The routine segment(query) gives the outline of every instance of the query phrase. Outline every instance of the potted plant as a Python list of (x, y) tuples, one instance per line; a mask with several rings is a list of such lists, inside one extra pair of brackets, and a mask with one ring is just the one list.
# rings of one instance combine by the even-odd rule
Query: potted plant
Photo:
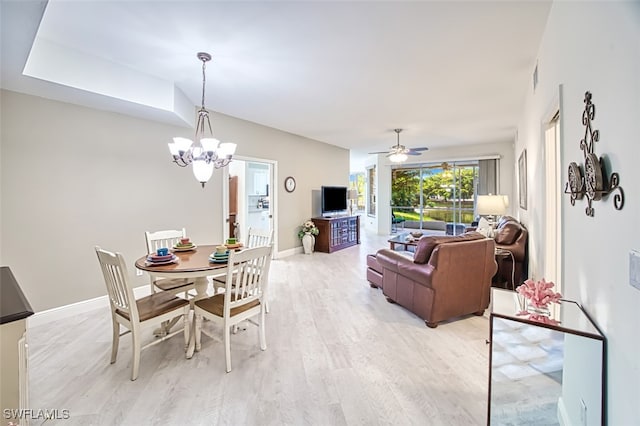
[(315, 235), (319, 235), (319, 230), (316, 226), (313, 221), (307, 220), (302, 224), (301, 228), (298, 232), (298, 236), (302, 241), (304, 252), (305, 254), (309, 254), (313, 253), (315, 242)]

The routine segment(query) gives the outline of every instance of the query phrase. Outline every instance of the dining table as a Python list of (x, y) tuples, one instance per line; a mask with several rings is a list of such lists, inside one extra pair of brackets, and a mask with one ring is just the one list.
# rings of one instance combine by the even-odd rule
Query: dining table
[[(160, 278), (182, 278), (193, 279), (196, 295), (192, 300), (196, 300), (208, 297), (207, 291), (209, 284), (207, 277), (213, 275), (227, 274), (227, 263), (213, 263), (209, 258), (211, 254), (215, 252), (218, 245), (200, 245), (189, 251), (182, 251), (174, 250), (173, 252), (177, 257), (177, 261), (167, 264), (157, 265), (151, 264), (147, 261), (148, 253), (136, 260), (135, 267), (148, 273), (153, 279)], [(189, 344), (187, 350), (187, 358), (191, 358), (195, 350), (200, 348), (195, 348), (195, 343), (193, 327), (190, 328)]]

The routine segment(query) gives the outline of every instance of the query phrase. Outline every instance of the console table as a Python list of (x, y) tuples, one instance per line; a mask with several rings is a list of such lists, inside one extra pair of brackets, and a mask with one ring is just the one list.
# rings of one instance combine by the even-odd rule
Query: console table
[(359, 216), (341, 216), (343, 217), (321, 218), (323, 217), (311, 218), (319, 230), (319, 234), (315, 237), (315, 251), (330, 253), (342, 249), (355, 245), (360, 243), (360, 223)]
[(563, 299), (559, 305), (553, 304), (547, 315), (518, 315), (524, 308), (524, 299), (512, 291), (493, 288), (491, 292), (489, 382), (487, 424), (529, 424), (606, 425), (605, 400), (605, 338), (578, 303)]

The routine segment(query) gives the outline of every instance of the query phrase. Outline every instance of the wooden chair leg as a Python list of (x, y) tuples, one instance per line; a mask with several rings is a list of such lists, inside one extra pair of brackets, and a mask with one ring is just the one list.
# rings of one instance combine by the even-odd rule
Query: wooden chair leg
[(225, 324), (224, 327), (224, 339), (225, 353), (226, 367), (226, 371), (228, 374), (231, 370), (231, 366), (230, 343), (230, 331), (231, 327), (227, 324)]
[(112, 347), (111, 358), (110, 363), (112, 364), (116, 362), (117, 354), (119, 345), (120, 331), (120, 327), (117, 321), (113, 318), (112, 319), (112, 326), (113, 330), (112, 339)]
[(196, 315), (194, 310), (194, 319), (193, 319), (195, 339), (195, 349), (196, 351), (200, 351), (201, 347), (202, 317), (202, 315)]
[(260, 347), (262, 351), (266, 350), (267, 346), (266, 346), (265, 325), (265, 315), (266, 313), (264, 307), (261, 311), (261, 318), (259, 328), (259, 333)]
[(190, 308), (191, 307), (187, 306), (184, 311), (183, 318), (183, 329), (185, 346), (185, 350), (189, 349), (188, 348), (190, 335), (190, 326), (189, 328), (190, 320), (189, 316), (190, 312)]
[(131, 331), (133, 344), (132, 346), (133, 356), (132, 371), (131, 380), (134, 381), (137, 379), (139, 370), (140, 359), (141, 347), (140, 338), (138, 335), (138, 330), (135, 330), (136, 327), (134, 325), (134, 330)]

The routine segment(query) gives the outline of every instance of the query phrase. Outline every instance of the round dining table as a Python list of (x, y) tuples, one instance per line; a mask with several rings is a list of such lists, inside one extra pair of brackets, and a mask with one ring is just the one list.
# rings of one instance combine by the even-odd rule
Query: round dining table
[(148, 254), (136, 260), (135, 267), (148, 273), (153, 278), (159, 277), (166, 278), (183, 278), (194, 279), (196, 293), (197, 293), (196, 299), (202, 298), (207, 296), (208, 281), (207, 276), (214, 275), (218, 275), (226, 273), (227, 263), (214, 263), (209, 260), (209, 256), (216, 251), (216, 245), (202, 245), (188, 251), (176, 251), (172, 252), (179, 258), (177, 262), (164, 265), (155, 265), (147, 263), (147, 258)]
[[(148, 273), (154, 279), (158, 277), (167, 278), (183, 278), (194, 279), (194, 285), (196, 293), (195, 300), (207, 297), (208, 281), (206, 276), (226, 274), (227, 270), (227, 263), (214, 263), (209, 260), (209, 256), (216, 251), (216, 245), (202, 245), (188, 251), (176, 251), (172, 252), (178, 257), (178, 262), (162, 265), (154, 265), (147, 262), (148, 254), (136, 260), (135, 267)], [(193, 330), (190, 334), (189, 343), (187, 351), (187, 358), (191, 358), (195, 349)]]

